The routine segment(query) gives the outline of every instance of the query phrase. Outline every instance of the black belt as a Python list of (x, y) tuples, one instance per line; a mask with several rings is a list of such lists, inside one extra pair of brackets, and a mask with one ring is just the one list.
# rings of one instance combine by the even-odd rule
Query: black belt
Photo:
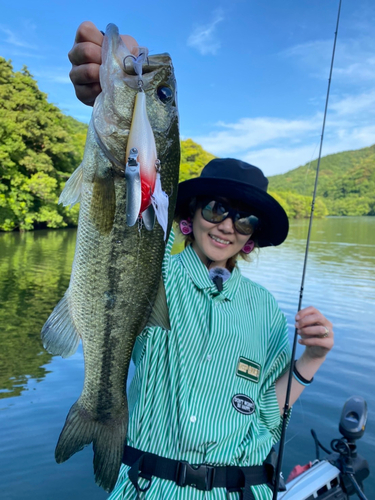
[[(131, 467), (128, 473), (128, 477), (136, 489), (139, 497), (140, 492), (147, 491), (151, 485), (152, 476), (167, 480), (173, 481), (180, 487), (191, 486), (204, 491), (209, 491), (215, 488), (226, 488), (227, 494), (231, 492), (242, 492), (242, 500), (255, 500), (250, 488), (249, 487), (266, 483), (270, 486), (273, 481), (274, 469), (272, 464), (268, 463), (258, 466), (250, 466), (246, 467), (236, 466), (220, 466), (216, 467), (204, 464), (198, 465), (192, 465), (185, 461), (181, 461), (170, 459), (136, 449), (129, 446), (125, 446), (122, 462)], [(141, 488), (138, 483), (139, 476), (149, 481), (145, 488)]]

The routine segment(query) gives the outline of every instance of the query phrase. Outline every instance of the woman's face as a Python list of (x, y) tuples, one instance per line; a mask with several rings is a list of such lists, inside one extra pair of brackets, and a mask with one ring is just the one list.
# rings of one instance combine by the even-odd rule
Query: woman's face
[(198, 207), (193, 218), (193, 228), (194, 240), (192, 244), (193, 248), (202, 262), (206, 265), (208, 259), (213, 262), (212, 267), (225, 267), (228, 260), (239, 252), (252, 235), (242, 235), (235, 230), (232, 219), (228, 217), (223, 221), (216, 224), (206, 221), (202, 216), (200, 207)]

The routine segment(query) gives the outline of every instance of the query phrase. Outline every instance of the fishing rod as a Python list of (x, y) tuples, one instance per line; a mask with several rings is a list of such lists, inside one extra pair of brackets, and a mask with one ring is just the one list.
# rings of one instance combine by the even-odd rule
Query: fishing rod
[[(336, 46), (342, 0), (339, 0), (339, 4), (337, 18), (330, 69), (323, 121), (319, 152), (311, 208), (306, 246), (304, 260), (298, 307), (299, 312), (301, 309), (307, 262), (315, 204), (319, 173), (322, 149), (329, 98), (332, 75)], [(281, 435), (280, 440), (278, 457), (275, 475), (275, 482), (273, 494), (273, 500), (277, 500), (285, 444), (286, 428), (287, 421), (290, 410), (289, 405), (293, 371), (296, 351), (298, 333), (296, 328), (295, 328), (288, 380), (285, 402), (283, 410), (283, 415)]]

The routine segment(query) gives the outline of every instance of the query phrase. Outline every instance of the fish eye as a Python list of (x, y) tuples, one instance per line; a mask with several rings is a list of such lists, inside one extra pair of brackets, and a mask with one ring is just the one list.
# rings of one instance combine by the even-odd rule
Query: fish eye
[(157, 95), (161, 102), (165, 104), (169, 102), (173, 99), (173, 92), (171, 88), (164, 86), (159, 86), (157, 90)]

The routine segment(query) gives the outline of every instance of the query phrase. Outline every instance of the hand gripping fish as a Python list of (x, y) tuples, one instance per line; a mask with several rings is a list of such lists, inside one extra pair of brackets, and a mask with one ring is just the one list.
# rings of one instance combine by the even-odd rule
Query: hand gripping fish
[[(56, 462), (63, 462), (86, 445), (93, 443), (95, 481), (109, 492), (113, 489), (118, 475), (127, 431), (128, 417), (126, 382), (131, 355), (136, 336), (149, 324), (168, 328), (169, 322), (161, 271), (165, 242), (171, 229), (177, 192), (180, 151), (175, 77), (170, 57), (166, 54), (150, 56), (140, 71), (128, 64), (130, 52), (120, 38), (117, 27), (112, 24), (107, 27), (103, 43), (100, 77), (102, 92), (96, 100), (88, 132), (83, 161), (68, 181), (59, 200), (67, 206), (80, 201), (80, 208), (76, 247), (69, 287), (42, 329), (43, 344), (49, 352), (67, 357), (73, 354), (82, 339), (85, 367), (85, 378), (82, 394), (70, 410), (56, 447)], [(155, 205), (156, 221), (153, 210)]]

